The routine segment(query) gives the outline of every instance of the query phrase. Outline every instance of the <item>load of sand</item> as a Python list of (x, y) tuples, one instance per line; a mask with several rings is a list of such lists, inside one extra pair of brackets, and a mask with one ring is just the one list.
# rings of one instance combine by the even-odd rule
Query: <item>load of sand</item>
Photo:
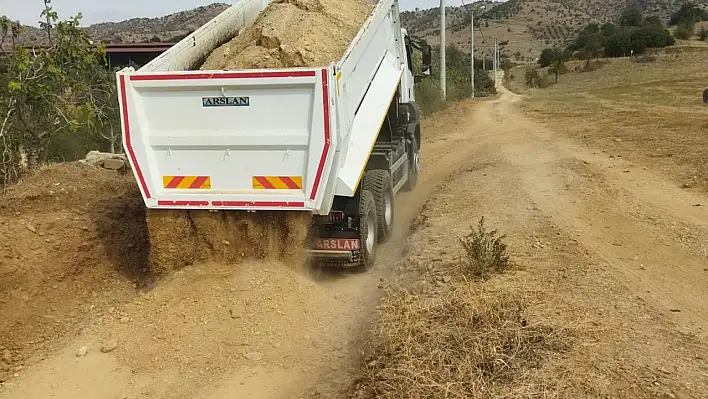
[(279, 68), (324, 66), (341, 58), (373, 8), (370, 2), (365, 0), (277, 0), (268, 6), (252, 26), (248, 27), (237, 36), (213, 52), (202, 66), (201, 70)]
[[(263, 258), (285, 260), (294, 265), (301, 265), (304, 259), (302, 255), (311, 223), (310, 214), (305, 212), (263, 212), (251, 213), (236, 211), (215, 213), (204, 210), (191, 211), (151, 210), (147, 215), (147, 228), (150, 238), (150, 268), (153, 273), (160, 274), (189, 265), (197, 261), (216, 260), (227, 263), (239, 263), (245, 258)], [(324, 66), (342, 57), (348, 46), (372, 10), (371, 0), (276, 0), (268, 6), (252, 26), (246, 28), (237, 36), (214, 51), (203, 64), (201, 70), (232, 69), (258, 69)]]

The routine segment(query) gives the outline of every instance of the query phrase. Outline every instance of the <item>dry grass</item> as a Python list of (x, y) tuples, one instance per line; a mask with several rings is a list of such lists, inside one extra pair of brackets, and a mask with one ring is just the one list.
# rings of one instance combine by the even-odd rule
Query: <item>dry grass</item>
[[(490, 398), (530, 396), (538, 388), (533, 384), (528, 384), (525, 391), (523, 380), (550, 355), (567, 350), (571, 341), (567, 331), (554, 328), (535, 321), (526, 314), (526, 299), (523, 294), (506, 289), (497, 291), (466, 285), (450, 287), (432, 298), (415, 295), (403, 290), (389, 291), (381, 306), (372, 341), (372, 346), (365, 373), (358, 385), (356, 398)], [(514, 382), (514, 394), (509, 394), (510, 382)]]
[(702, 102), (702, 91), (708, 87), (708, 50), (700, 47), (675, 47), (654, 56), (654, 62), (633, 62), (628, 59), (615, 59), (597, 71), (585, 73), (572, 73), (562, 76), (558, 84), (549, 89), (533, 91), (524, 106), (525, 111), (536, 118), (551, 123), (556, 131), (565, 133), (612, 155), (626, 158), (633, 162), (658, 168), (664, 175), (687, 186), (708, 190), (708, 137), (705, 133), (708, 126), (706, 106)]
[(459, 239), (463, 254), (462, 261), (446, 266), (427, 268), (426, 280), (436, 280), (435, 273), (444, 271), (450, 278), (431, 292), (405, 289), (405, 284), (387, 285), (372, 334), (365, 369), (354, 392), (356, 398), (473, 398), (533, 396), (539, 389), (538, 380), (532, 379), (536, 369), (551, 355), (568, 350), (572, 342), (571, 335), (564, 329), (555, 328), (543, 322), (527, 308), (534, 302), (533, 293), (512, 284), (489, 281), (469, 282), (467, 278), (486, 279), (495, 273), (503, 273), (510, 267), (507, 246), (496, 230), (488, 231), (482, 218), (476, 227)]

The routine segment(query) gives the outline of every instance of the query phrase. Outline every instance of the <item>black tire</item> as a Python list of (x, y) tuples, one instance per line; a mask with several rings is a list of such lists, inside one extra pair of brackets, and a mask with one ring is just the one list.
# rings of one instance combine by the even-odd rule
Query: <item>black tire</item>
[(416, 187), (418, 179), (420, 165), (420, 161), (419, 148), (416, 137), (414, 135), (411, 139), (411, 148), (409, 152), (409, 160), (408, 179), (404, 184), (402, 188), (405, 191), (412, 191)]
[(392, 180), (389, 171), (381, 169), (367, 171), (364, 177), (364, 184), (363, 189), (369, 191), (373, 194), (377, 213), (377, 230), (378, 234), (377, 239), (379, 243), (386, 242), (393, 234), (395, 215), (395, 209)]
[[(369, 190), (363, 189), (361, 193), (361, 197), (359, 205), (359, 218), (360, 224), (359, 229), (361, 244), (361, 261), (359, 269), (364, 271), (368, 270), (374, 265), (376, 257), (377, 242), (376, 237), (378, 236), (377, 231), (377, 214), (374, 196)], [(371, 238), (373, 241), (367, 243), (367, 238)], [(370, 237), (369, 233), (373, 234), (373, 238)]]

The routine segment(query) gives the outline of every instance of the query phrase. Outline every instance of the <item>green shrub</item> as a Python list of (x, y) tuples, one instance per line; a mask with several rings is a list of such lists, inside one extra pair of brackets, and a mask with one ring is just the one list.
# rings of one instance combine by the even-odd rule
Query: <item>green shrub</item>
[(684, 22), (679, 25), (676, 30), (674, 35), (678, 39), (685, 40), (689, 40), (694, 34), (695, 24), (692, 22)]
[(429, 77), (420, 82), (416, 86), (416, 101), (419, 105), (425, 114), (430, 114), (438, 111), (444, 108), (445, 104), (441, 97), (440, 82), (437, 78)]
[[(447, 85), (446, 89), (447, 101), (442, 100), (440, 87), (439, 72), (439, 48), (433, 48), (433, 63), (432, 67), (434, 75), (426, 78), (416, 84), (416, 101), (427, 115), (441, 110), (452, 102), (471, 98), (472, 92), (470, 81), (470, 64), (471, 60), (468, 54), (462, 52), (456, 48), (451, 46), (446, 49), (446, 61), (447, 71), (446, 75)], [(496, 94), (493, 78), (481, 69), (482, 60), (475, 60), (475, 97), (484, 97)]]
[(705, 41), (708, 40), (708, 29), (704, 26), (703, 26), (700, 31), (699, 34), (699, 38), (701, 41)]
[(672, 26), (679, 25), (683, 23), (693, 23), (701, 21), (708, 20), (708, 11), (700, 9), (699, 7), (694, 4), (690, 2), (685, 2), (678, 11), (671, 15), (669, 24)]
[(498, 230), (487, 231), (484, 225), (484, 217), (482, 217), (479, 222), (477, 229), (472, 228), (470, 233), (459, 239), (465, 252), (465, 260), (463, 263), (463, 272), (472, 277), (484, 279), (488, 278), (493, 273), (503, 273), (509, 269), (509, 257), (507, 253), (507, 245), (503, 242), (505, 235), (498, 236)]

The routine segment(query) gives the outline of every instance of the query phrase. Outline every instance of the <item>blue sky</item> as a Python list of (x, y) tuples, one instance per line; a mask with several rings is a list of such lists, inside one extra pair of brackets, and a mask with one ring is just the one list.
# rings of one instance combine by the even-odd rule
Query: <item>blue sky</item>
[[(183, 10), (194, 8), (198, 6), (210, 4), (219, 0), (154, 0), (150, 1), (142, 0), (53, 0), (53, 5), (61, 18), (67, 18), (74, 15), (79, 11), (83, 13), (84, 17), (82, 21), (83, 25), (109, 21), (118, 21), (136, 17), (156, 17)], [(20, 20), (23, 24), (36, 25), (42, 8), (43, 0), (0, 0), (0, 15), (7, 15), (14, 20)], [(416, 8), (429, 8), (439, 5), (439, 0), (401, 0), (402, 9), (410, 10)], [(448, 6), (458, 6), (463, 4), (463, 0), (447, 0)], [(234, 3), (238, 1), (220, 0), (228, 3)], [(467, 4), (473, 0), (466, 0)]]

